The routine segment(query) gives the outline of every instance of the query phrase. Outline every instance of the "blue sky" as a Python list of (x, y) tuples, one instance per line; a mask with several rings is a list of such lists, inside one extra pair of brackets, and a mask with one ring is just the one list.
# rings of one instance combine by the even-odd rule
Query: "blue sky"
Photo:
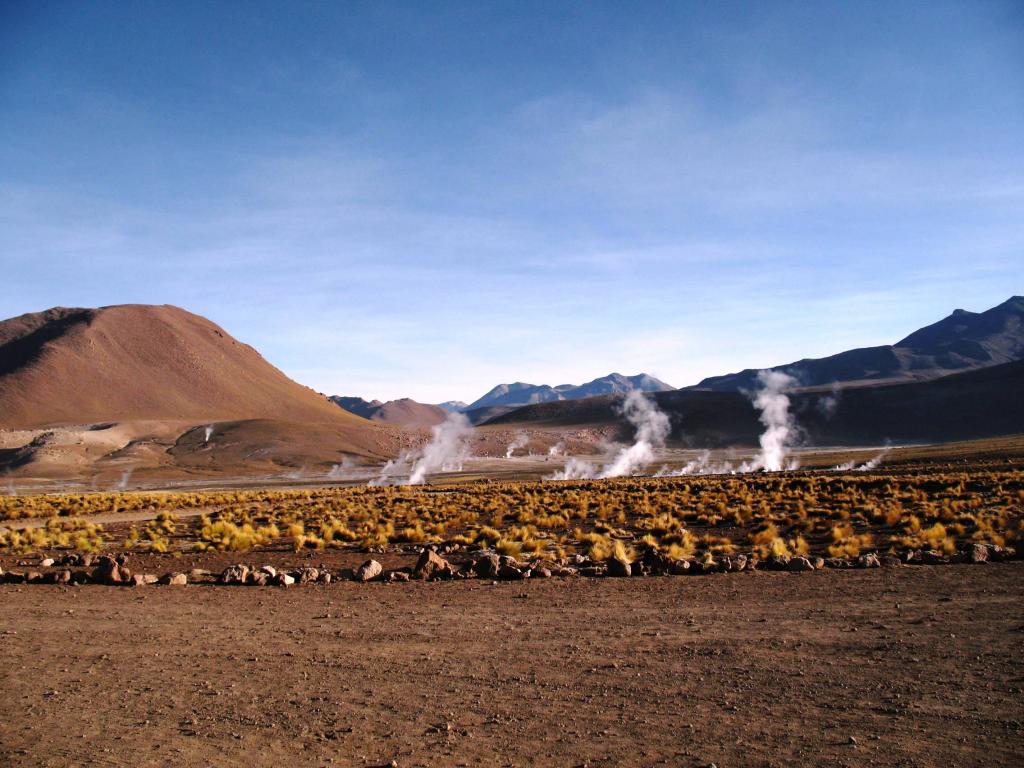
[(895, 340), (959, 307), (981, 311), (1024, 289), (1024, 6), (1020, 2), (666, 3), (367, 3), (0, 2), (0, 315), (7, 317), (56, 305), (172, 303), (212, 318), (298, 380), (330, 394), (472, 400), (498, 382), (577, 383), (611, 372), (650, 372), (679, 387), (716, 374)]

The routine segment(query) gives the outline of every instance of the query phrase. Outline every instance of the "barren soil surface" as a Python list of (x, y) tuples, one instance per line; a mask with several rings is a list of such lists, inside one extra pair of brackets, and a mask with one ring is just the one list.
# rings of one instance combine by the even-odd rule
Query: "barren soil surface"
[(365, 765), (639, 766), (866, 765), (1024, 765), (1024, 563), (988, 565), (653, 578), (312, 586), (277, 588), (192, 586), (143, 588), (0, 586), (0, 686), (0, 764), (11, 766), (198, 766)]

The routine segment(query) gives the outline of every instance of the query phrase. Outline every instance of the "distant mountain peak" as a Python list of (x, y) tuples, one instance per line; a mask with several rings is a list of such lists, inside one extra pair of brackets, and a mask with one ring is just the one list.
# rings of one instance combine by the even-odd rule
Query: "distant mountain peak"
[(376, 399), (371, 402), (359, 397), (331, 396), (330, 400), (344, 410), (370, 420), (410, 427), (427, 427), (443, 422), (449, 412), (440, 406), (420, 403), (410, 398), (403, 398), (385, 402)]
[(607, 394), (623, 394), (635, 390), (650, 392), (667, 391), (675, 388), (648, 374), (642, 373), (632, 376), (625, 376), (618, 372), (614, 372), (581, 385), (564, 384), (554, 387), (547, 385), (535, 385), (522, 382), (498, 385), (466, 408), (467, 411), (483, 408), (506, 407), (513, 407), (560, 400), (572, 400)]
[[(1006, 301), (980, 313), (957, 309), (941, 320), (919, 329), (892, 345), (849, 350), (825, 358), (801, 360), (770, 369), (784, 371), (797, 378), (802, 386), (820, 386), (840, 382), (878, 382), (936, 378), (954, 372), (990, 366), (1024, 359), (1024, 297), (1012, 296)], [(738, 373), (704, 379), (693, 388), (729, 391), (755, 386), (758, 371), (749, 369)]]

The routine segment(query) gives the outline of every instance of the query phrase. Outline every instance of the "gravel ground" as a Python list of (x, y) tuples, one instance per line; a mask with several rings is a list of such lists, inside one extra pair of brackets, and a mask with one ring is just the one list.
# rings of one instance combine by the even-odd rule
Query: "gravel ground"
[(807, 766), (1018, 766), (1024, 764), (1024, 562), (985, 565), (623, 579), (568, 579), (494, 584), (478, 581), (393, 585), (347, 583), (289, 588), (0, 586), (0, 687), (0, 764), (8, 766), (349, 766), (386, 765), (413, 766)]

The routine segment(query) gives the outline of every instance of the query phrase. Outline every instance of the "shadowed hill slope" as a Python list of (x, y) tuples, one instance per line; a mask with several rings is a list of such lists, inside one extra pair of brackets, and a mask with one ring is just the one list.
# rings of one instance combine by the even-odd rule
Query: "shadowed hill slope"
[[(936, 378), (955, 372), (1012, 362), (1024, 358), (1024, 296), (1014, 296), (1005, 302), (984, 312), (976, 313), (958, 309), (946, 318), (915, 332), (893, 345), (853, 349), (820, 359), (806, 359), (772, 368), (793, 375), (804, 386), (819, 386), (839, 382), (861, 382), (876, 383), (903, 380), (922, 380)], [(755, 388), (758, 370), (748, 369), (737, 373), (707, 378), (691, 388), (730, 391)]]
[[(827, 394), (801, 391), (790, 395), (791, 409), (809, 444), (825, 445), (879, 444), (883, 441), (952, 441), (1024, 433), (1024, 360), (926, 381), (844, 389), (830, 415), (821, 406)], [(763, 428), (748, 397), (740, 393), (693, 390), (678, 390), (650, 395), (672, 421), (671, 440), (695, 447), (718, 447), (730, 445), (754, 445)], [(625, 438), (630, 431), (618, 412), (621, 396), (604, 396), (572, 401), (561, 401), (525, 406), (485, 422), (487, 426), (570, 428), (618, 423)]]
[(0, 428), (21, 428), (104, 421), (151, 420), (178, 420), (193, 421), (258, 418), (329, 424), (358, 431), (367, 422), (338, 408), (322, 396), (294, 382), (270, 364), (251, 347), (238, 341), (209, 320), (172, 306), (122, 305), (93, 309), (57, 308), (0, 322)]

